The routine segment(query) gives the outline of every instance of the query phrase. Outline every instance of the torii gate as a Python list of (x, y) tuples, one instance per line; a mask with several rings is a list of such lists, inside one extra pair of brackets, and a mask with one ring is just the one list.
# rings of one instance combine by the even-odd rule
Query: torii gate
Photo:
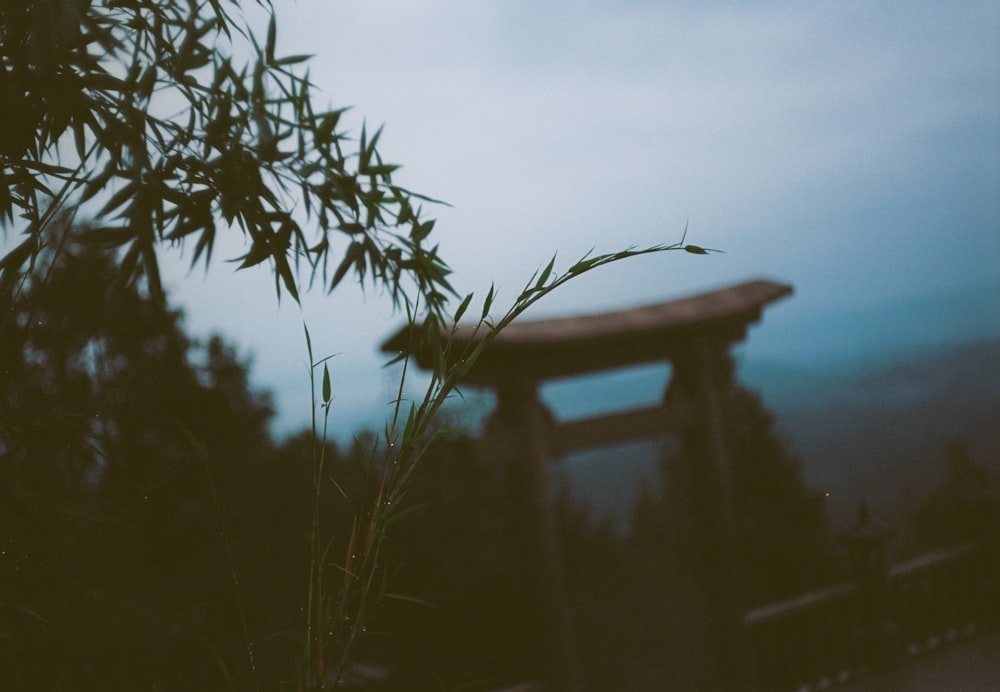
[[(694, 450), (694, 476), (702, 530), (714, 552), (710, 572), (714, 624), (723, 690), (748, 690), (752, 688), (749, 651), (744, 626), (744, 610), (731, 515), (729, 464), (723, 437), (719, 390), (725, 384), (718, 367), (734, 344), (744, 339), (749, 325), (759, 321), (764, 306), (792, 293), (792, 286), (759, 279), (680, 300), (603, 314), (512, 323), (486, 348), (461, 383), (495, 390), (498, 403), (476, 448), (481, 459), (509, 468), (513, 507), (523, 528), (526, 566), (534, 584), (538, 618), (536, 628), (547, 689), (561, 692), (579, 689), (569, 619), (563, 594), (562, 573), (546, 465), (549, 460), (570, 452), (672, 433), (683, 434)], [(661, 405), (559, 423), (538, 397), (539, 385), (544, 381), (651, 362), (670, 362), (673, 375)], [(406, 348), (409, 331), (405, 328), (383, 344), (383, 351), (398, 352)], [(472, 329), (460, 329), (454, 339), (453, 352), (460, 353), (472, 338)], [(431, 368), (432, 354), (427, 349), (414, 354), (420, 367)]]

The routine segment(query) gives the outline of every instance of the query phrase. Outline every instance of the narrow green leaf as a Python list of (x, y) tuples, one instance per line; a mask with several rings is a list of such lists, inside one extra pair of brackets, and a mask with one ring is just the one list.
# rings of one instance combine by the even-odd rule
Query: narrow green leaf
[(300, 298), (294, 276), (286, 257), (282, 254), (274, 257), (275, 261), (275, 269), (286, 289), (296, 303), (300, 303)]
[(536, 288), (542, 288), (546, 283), (552, 272), (554, 265), (555, 259), (555, 255), (553, 257), (545, 268), (542, 273), (538, 279), (536, 284)]
[(567, 270), (567, 275), (575, 275), (587, 271), (593, 264), (593, 258), (591, 257), (595, 248), (591, 248), (585, 255)]
[(129, 248), (125, 253), (119, 264), (118, 273), (113, 290), (116, 295), (123, 290), (131, 283), (136, 271), (140, 257), (141, 246), (139, 242), (133, 242)]
[(136, 87), (137, 91), (141, 98), (147, 99), (151, 96), (157, 77), (157, 69), (155, 65), (148, 66), (139, 79)]
[(287, 56), (276, 61), (274, 65), (281, 66), (286, 66), (301, 63), (309, 60), (315, 57), (311, 54), (296, 54), (298, 55)]
[(491, 284), (489, 291), (484, 302), (481, 317), (481, 321), (485, 321), (487, 318), (495, 296), (495, 286)]
[(436, 604), (414, 597), (402, 594), (394, 593), (384, 593), (384, 598), (405, 602), (428, 607), (431, 608), (440, 608)]
[(248, 253), (241, 258), (243, 260), (237, 269), (243, 269), (255, 266), (272, 256), (271, 250), (266, 243), (262, 242), (253, 242)]
[(28, 160), (26, 159), (19, 162), (20, 165), (26, 168), (33, 169), (45, 174), (49, 174), (66, 179), (71, 179), (70, 174), (74, 171), (65, 167), (47, 163), (43, 161)]
[(369, 163), (369, 151), (367, 145), (367, 135), (366, 124), (363, 122), (360, 135), (358, 151), (359, 151), (359, 172), (364, 172)]
[(107, 214), (122, 205), (130, 198), (134, 196), (136, 191), (136, 187), (135, 183), (130, 181), (111, 197), (98, 214), (98, 216), (103, 216)]
[(401, 167), (399, 164), (378, 164), (370, 166), (363, 172), (368, 175), (371, 175), (385, 177), (390, 175)]
[(200, 258), (204, 255), (206, 267), (211, 263), (212, 250), (214, 246), (215, 232), (216, 228), (214, 219), (210, 217), (202, 230), (201, 234), (198, 238), (192, 258), (191, 266), (194, 267)]
[(435, 223), (433, 219), (429, 221), (421, 223), (415, 223), (412, 228), (410, 235), (414, 242), (419, 243), (423, 241), (430, 233), (434, 227)]
[(105, 72), (92, 72), (87, 75), (87, 84), (88, 88), (98, 91), (117, 91), (121, 92), (129, 90), (129, 84), (125, 81)]
[(313, 351), (312, 347), (310, 334), (306, 323), (303, 321), (303, 326), (304, 330), (306, 343), (307, 347), (307, 352), (311, 366), (313, 363)]
[(323, 370), (322, 395), (324, 404), (329, 405), (332, 399), (332, 390), (330, 376), (328, 367), (326, 363), (324, 363)]
[(376, 155), (376, 148), (378, 140), (379, 140), (383, 130), (383, 126), (380, 126), (376, 131), (371, 140), (368, 144), (367, 151), (368, 149), (369, 159), (372, 155)]
[(9, 272), (13, 272), (17, 270), (35, 253), (38, 246), (38, 239), (35, 237), (30, 237), (1, 258), (0, 260), (0, 271)]
[(692, 254), (696, 254), (703, 255), (707, 254), (711, 252), (722, 253), (724, 254), (724, 251), (716, 249), (710, 248), (706, 248), (699, 246), (690, 244), (684, 246), (684, 250)]
[(268, 26), (265, 50), (265, 58), (268, 65), (274, 64), (276, 36), (276, 22), (274, 13), (272, 11)]
[(536, 271), (518, 297), (516, 301), (518, 303), (522, 303), (528, 300), (533, 296), (543, 291), (543, 287), (541, 285), (536, 279), (538, 272)]
[(466, 296), (456, 311), (454, 318), (454, 322), (457, 323), (461, 320), (462, 317), (465, 313), (471, 301), (473, 294), (469, 292)]
[(359, 257), (363, 257), (364, 247), (361, 243), (353, 242), (349, 247), (345, 254), (332, 279), (329, 289), (331, 292), (339, 284), (347, 273), (356, 263)]
[(344, 232), (350, 235), (356, 235), (365, 233), (366, 229), (363, 224), (356, 222), (347, 222), (340, 224), (339, 229)]
[(81, 161), (86, 161), (86, 138), (84, 130), (84, 122), (78, 119), (73, 121), (74, 137), (77, 154)]
[(82, 242), (91, 243), (113, 247), (118, 247), (135, 239), (137, 235), (135, 230), (127, 226), (123, 227), (106, 227), (88, 228), (83, 230), (78, 234)]
[(415, 505), (399, 511), (385, 518), (385, 527), (387, 528), (399, 521), (415, 513), (422, 512), (426, 507), (422, 505)]

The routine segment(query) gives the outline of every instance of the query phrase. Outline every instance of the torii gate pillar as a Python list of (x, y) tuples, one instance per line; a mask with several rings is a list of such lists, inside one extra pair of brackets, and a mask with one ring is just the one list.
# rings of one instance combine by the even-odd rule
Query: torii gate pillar
[(512, 523), (527, 587), (526, 600), (536, 614), (535, 620), (524, 634), (536, 656), (536, 662), (549, 690), (569, 692), (580, 689), (575, 654), (575, 646), (565, 595), (558, 531), (552, 505), (548, 467), (556, 452), (551, 435), (555, 419), (538, 397), (537, 384), (514, 376), (497, 389), (498, 404), (487, 425), (485, 436), (478, 443), (479, 457), (491, 465), (501, 465), (506, 469)]

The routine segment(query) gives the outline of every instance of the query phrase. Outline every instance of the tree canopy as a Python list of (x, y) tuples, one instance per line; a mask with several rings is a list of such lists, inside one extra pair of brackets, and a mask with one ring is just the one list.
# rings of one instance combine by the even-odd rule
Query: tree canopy
[(162, 300), (157, 252), (161, 247), (193, 242), (192, 262), (210, 263), (218, 232), (239, 230), (247, 241), (241, 268), (271, 262), (277, 287), (297, 299), (302, 281), (300, 262), (331, 291), (349, 273), (387, 289), (397, 304), (422, 302), (421, 308), (439, 311), (451, 292), (447, 267), (427, 240), (435, 221), (422, 219), (420, 204), (428, 199), (392, 182), (398, 166), (385, 161), (377, 148), (380, 132), (362, 128), (358, 141), (350, 140), (340, 125), (345, 108), (319, 109), (307, 68), (309, 55), (280, 55), (276, 20), (269, 0), (256, 3), (267, 17), (266, 29), (257, 32), (236, 0), (12, 0), (0, 6), (0, 168), (0, 223), (23, 230), (26, 237), (0, 261), (1, 281), (12, 283), (55, 235), (50, 231), (61, 210), (87, 203), (100, 221), (83, 236), (118, 257), (121, 284), (143, 276), (150, 292)]

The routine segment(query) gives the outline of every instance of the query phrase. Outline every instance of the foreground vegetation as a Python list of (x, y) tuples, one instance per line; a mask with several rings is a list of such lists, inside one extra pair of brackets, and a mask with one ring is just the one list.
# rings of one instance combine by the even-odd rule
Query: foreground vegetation
[[(709, 251), (683, 242), (583, 258), (561, 273), (551, 261), (497, 319), (492, 316), (493, 290), (477, 306), (485, 340), (450, 362), (448, 336), (473, 302), (454, 291), (421, 205), (432, 201), (393, 182), (396, 165), (385, 162), (377, 148), (379, 134), (363, 127), (356, 143), (341, 130), (342, 109), (317, 110), (304, 55), (280, 55), (276, 17), (269, 2), (257, 3), (265, 22), (260, 30), (236, 2), (49, 1), (0, 7), (0, 83), (10, 126), (0, 135), (0, 222), (22, 234), (0, 261), (0, 336), (11, 365), (5, 374), (3, 470), (10, 475), (11, 554), (18, 556), (14, 572), (28, 575), (30, 555), (15, 536), (36, 531), (31, 512), (46, 508), (124, 530), (107, 545), (136, 547), (122, 572), (144, 563), (141, 554), (178, 512), (193, 525), (217, 527), (216, 546), (201, 545), (201, 558), (230, 575), (241, 629), (216, 649), (208, 632), (197, 634), (195, 648), (207, 645), (226, 679), (234, 675), (227, 647), (240, 649), (247, 678), (235, 686), (259, 688), (266, 654), (250, 635), (253, 616), (236, 556), (240, 537), (229, 523), (263, 508), (248, 488), (267, 487), (257, 459), (271, 451), (262, 439), (267, 407), (247, 394), (240, 365), (220, 341), (213, 341), (194, 369), (160, 281), (159, 254), (164, 248), (191, 247), (193, 263), (210, 264), (218, 234), (238, 232), (246, 245), (240, 268), (267, 265), (278, 293), (298, 301), (302, 288), (315, 282), (332, 292), (346, 277), (387, 292), (413, 325), (414, 340), (430, 342), (437, 363), (424, 398), (408, 404), (400, 399), (379, 440), (364, 451), (365, 488), (351, 498), (332, 474), (325, 429), (333, 396), (326, 359), (315, 359), (307, 330), (304, 336), (314, 375), (314, 416), (305, 479), (310, 489), (306, 546), (297, 626), (283, 624), (267, 637), (294, 640), (295, 686), (321, 689), (341, 681), (375, 607), (388, 595), (383, 548), (388, 527), (401, 517), (409, 479), (434, 437), (434, 418), (462, 375), (494, 336), (532, 304), (578, 275), (637, 254), (683, 249), (698, 255)], [(154, 589), (169, 566), (159, 564), (154, 572), (87, 603), (86, 608), (112, 607), (133, 588)], [(24, 618), (48, 631), (52, 608), (35, 609), (29, 593), (6, 604), (19, 622)], [(210, 629), (219, 622), (207, 613), (223, 601), (212, 599), (205, 612), (171, 612), (177, 632), (192, 618)], [(209, 495), (215, 518), (191, 512), (190, 491)], [(201, 578), (210, 564), (184, 558), (181, 583)], [(251, 415), (254, 429), (231, 439), (233, 415)], [(103, 546), (73, 539), (86, 560), (101, 560)], [(157, 667), (127, 653), (137, 640), (126, 634), (120, 650), (133, 666)], [(49, 562), (54, 575), (75, 561), (57, 550)], [(159, 333), (153, 342), (141, 342), (139, 324)], [(184, 530), (166, 543), (183, 543), (190, 536)], [(162, 585), (167, 604), (176, 578)], [(339, 496), (341, 515), (325, 509)], [(77, 215), (97, 218), (95, 223), (75, 223)], [(175, 418), (170, 407), (191, 401)], [(109, 389), (90, 385), (108, 376)]]
[[(114, 267), (104, 256), (78, 244), (61, 254), (47, 282), (8, 307), (16, 327), (2, 343), (5, 378), (0, 398), (4, 434), (0, 451), (0, 511), (4, 529), (0, 580), (4, 675), (21, 689), (293, 689), (301, 685), (301, 635), (314, 522), (313, 452), (320, 443), (309, 430), (280, 444), (268, 436), (269, 400), (248, 386), (249, 367), (221, 337), (197, 344), (184, 334), (181, 316), (132, 290), (114, 292)], [(539, 664), (525, 645), (522, 571), (511, 536), (504, 471), (476, 465), (463, 436), (437, 440), (411, 476), (405, 506), (416, 510), (388, 527), (381, 556), (388, 585), (373, 602), (352, 660), (387, 666), (396, 680), (422, 687), (529, 680)], [(577, 499), (565, 494), (557, 505), (571, 600), (586, 677), (594, 689), (640, 687), (650, 679), (696, 680), (705, 655), (704, 603), (699, 566), (704, 556), (694, 520), (684, 447), (664, 446), (659, 486), (646, 489), (625, 532), (595, 518)], [(836, 545), (827, 534), (822, 496), (803, 485), (796, 460), (773, 432), (773, 420), (753, 393), (737, 387), (724, 407), (750, 604), (759, 604), (801, 592), (835, 578)], [(361, 434), (351, 449), (323, 448), (331, 489), (319, 497), (320, 523), (330, 528), (328, 552), (343, 555), (381, 477), (370, 455), (378, 436)], [(960, 540), (973, 530), (962, 522), (967, 496), (988, 481), (958, 445), (948, 455), (953, 479), (927, 502), (914, 527), (924, 545)]]

